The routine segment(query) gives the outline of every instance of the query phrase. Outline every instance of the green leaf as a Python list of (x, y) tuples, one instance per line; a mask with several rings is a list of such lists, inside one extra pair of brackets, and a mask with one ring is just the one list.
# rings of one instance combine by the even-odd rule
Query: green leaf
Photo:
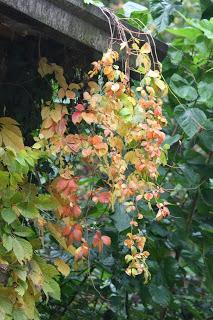
[(26, 260), (30, 260), (32, 258), (33, 252), (31, 244), (26, 240), (21, 238), (15, 237), (17, 238), (13, 238), (13, 251), (18, 261), (21, 263)]
[(173, 74), (170, 80), (170, 86), (174, 93), (178, 96), (185, 100), (189, 101), (193, 101), (197, 99), (198, 95), (196, 89), (190, 85), (189, 85), (187, 80), (183, 78), (179, 75), (177, 74)]
[(161, 32), (166, 29), (170, 22), (170, 19), (173, 14), (178, 7), (177, 5), (177, 1), (175, 0), (165, 0), (161, 1), (157, 0), (150, 0), (149, 2), (149, 6), (151, 11), (152, 17), (153, 15), (155, 25), (158, 32)]
[(21, 264), (23, 260), (24, 262), (24, 250), (22, 246), (19, 241), (15, 238), (13, 238), (13, 243), (12, 241), (13, 245), (12, 243), (13, 247), (13, 251), (17, 259)]
[(12, 310), (13, 307), (11, 302), (8, 298), (0, 296), (0, 309), (2, 308), (6, 314), (11, 314)]
[(164, 307), (168, 306), (170, 302), (171, 298), (170, 293), (166, 288), (161, 285), (159, 286), (157, 286), (153, 284), (149, 286), (149, 292), (152, 298), (153, 302), (154, 302)]
[(35, 256), (35, 259), (39, 266), (41, 270), (44, 275), (44, 277), (55, 277), (59, 274), (55, 266), (52, 265), (47, 263), (41, 258), (37, 256)]
[(13, 312), (13, 320), (27, 320), (27, 318), (24, 312), (24, 310), (18, 309), (14, 309)]
[(147, 10), (144, 9), (143, 11), (133, 11), (130, 16), (130, 20), (129, 18), (128, 23), (132, 25), (137, 28), (141, 27), (144, 28), (145, 24), (146, 26), (151, 16), (147, 8)]
[(23, 297), (25, 293), (28, 288), (28, 285), (26, 281), (19, 281), (19, 282), (16, 288), (15, 289), (15, 290), (18, 294), (19, 296)]
[(206, 285), (211, 293), (212, 295), (213, 293), (213, 267), (212, 269), (213, 263), (213, 249), (211, 248), (206, 254), (204, 259), (206, 268)]
[(46, 194), (42, 194), (37, 197), (35, 201), (35, 205), (38, 209), (43, 210), (52, 210), (56, 208), (57, 208), (58, 203), (57, 203), (56, 199), (51, 196), (52, 195)]
[(183, 52), (179, 50), (174, 50), (173, 48), (169, 48), (169, 50), (168, 54), (170, 58), (172, 64), (177, 65), (180, 63), (183, 57)]
[(210, 225), (205, 223), (203, 223), (200, 225), (200, 229), (206, 232), (213, 234), (213, 226)]
[[(212, 0), (200, 0), (201, 8), (202, 12), (204, 12), (206, 10), (212, 9), (211, 8), (213, 5), (213, 4)], [(212, 10), (210, 13), (211, 15)]]
[(205, 113), (201, 110), (197, 108), (186, 108), (182, 105), (180, 105), (175, 108), (175, 117), (178, 123), (183, 130), (188, 136), (190, 138), (192, 138), (204, 125), (207, 119)]
[(3, 242), (3, 245), (4, 247), (8, 252), (12, 250), (13, 242), (13, 238), (11, 236), (4, 233), (2, 238)]
[(2, 189), (6, 188), (9, 183), (9, 172), (4, 171), (0, 171), (0, 189)]
[(16, 220), (17, 218), (17, 217), (14, 211), (10, 208), (5, 208), (1, 211), (1, 215), (3, 219), (3, 220), (9, 224), (10, 224)]
[(32, 237), (36, 234), (35, 233), (32, 229), (32, 228), (20, 225), (18, 226), (14, 224), (12, 227), (16, 230), (13, 231), (13, 233), (21, 237)]
[(199, 30), (195, 28), (191, 27), (186, 27), (184, 28), (167, 28), (167, 31), (172, 34), (181, 37), (186, 38), (191, 41), (196, 40), (197, 37), (203, 34), (202, 33), (200, 30)]
[(4, 310), (2, 309), (0, 309), (0, 320), (6, 320), (6, 314)]
[(48, 296), (48, 295), (57, 300), (60, 300), (60, 296), (61, 296), (60, 292), (60, 288), (58, 284), (54, 279), (50, 278), (46, 278), (43, 286), (44, 293)]
[(199, 24), (200, 30), (201, 30), (205, 33), (204, 34), (207, 38), (212, 40), (213, 38), (213, 18), (212, 18), (209, 20), (205, 19), (201, 20)]
[(148, 8), (140, 4), (136, 3), (132, 1), (127, 1), (129, 2), (126, 2), (123, 6), (124, 15), (127, 17), (130, 17), (131, 14), (135, 12), (141, 13), (142, 12), (147, 12), (148, 10)]
[(176, 142), (180, 140), (181, 136), (178, 134), (177, 134), (173, 136), (167, 135), (166, 134), (166, 139), (164, 140), (163, 145), (169, 144), (167, 145), (171, 146), (176, 143)]
[(133, 114), (133, 108), (130, 104), (129, 106), (125, 107), (120, 110), (120, 112), (119, 112), (122, 117), (128, 116)]
[(112, 216), (113, 221), (114, 219), (115, 225), (116, 227), (119, 232), (121, 232), (129, 228), (130, 226), (130, 222), (131, 220), (128, 214), (126, 213), (125, 206), (121, 204), (117, 204), (115, 207), (115, 212)]
[(203, 81), (202, 81), (198, 83), (198, 92), (200, 97), (199, 98), (199, 102), (204, 103), (208, 106), (208, 107), (213, 108), (213, 78), (212, 81), (208, 83), (209, 82)]
[(199, 138), (202, 143), (208, 150), (213, 151), (213, 121), (209, 119), (205, 122), (204, 127), (204, 129), (202, 131), (199, 135)]
[(39, 216), (39, 212), (37, 208), (33, 205), (35, 204), (25, 203), (19, 203), (21, 204), (17, 204), (17, 207), (22, 215), (26, 218), (30, 218), (33, 219), (38, 217)]

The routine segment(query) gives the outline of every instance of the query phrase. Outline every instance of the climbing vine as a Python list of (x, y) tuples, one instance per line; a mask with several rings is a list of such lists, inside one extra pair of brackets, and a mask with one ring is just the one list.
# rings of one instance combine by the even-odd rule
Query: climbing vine
[[(150, 253), (145, 249), (146, 237), (145, 227), (141, 228), (144, 214), (140, 204), (145, 203), (153, 213), (153, 219), (159, 221), (169, 215), (168, 203), (161, 199), (161, 195), (164, 191), (157, 183), (159, 165), (166, 164), (167, 152), (167, 145), (162, 145), (165, 138), (162, 128), (166, 125), (166, 119), (162, 114), (163, 98), (167, 93), (167, 87), (163, 81), (159, 70), (152, 70), (150, 43), (142, 43), (136, 38), (132, 43), (121, 43), (121, 51), (128, 47), (128, 55), (133, 58), (135, 66), (130, 68), (137, 72), (141, 80), (134, 83), (129, 79), (129, 75), (120, 69), (119, 53), (111, 49), (104, 53), (102, 59), (93, 63), (87, 82), (81, 83), (67, 83), (63, 69), (45, 58), (40, 58), (38, 71), (42, 78), (50, 79), (54, 88), (52, 98), (41, 106), (42, 127), (34, 134), (35, 144), (31, 147), (24, 147), (21, 132), (16, 121), (6, 117), (0, 118), (0, 208), (1, 212), (0, 225), (0, 268), (3, 275), (0, 280), (0, 304), (2, 308), (1, 314), (3, 319), (40, 319), (35, 303), (50, 297), (60, 300), (60, 289), (58, 283), (59, 275), (68, 276), (71, 270), (80, 268), (85, 265), (89, 267), (94, 253), (101, 254), (103, 250), (109, 250), (113, 240), (105, 230), (108, 219), (113, 219), (115, 208), (120, 208), (124, 216), (128, 216), (129, 226), (123, 245), (123, 258), (126, 262), (126, 273), (133, 277), (143, 274), (146, 283), (150, 276), (146, 261)], [(74, 258), (71, 264), (60, 257), (52, 261), (46, 261), (42, 253), (42, 248), (51, 235), (60, 247)], [(99, 215), (94, 215), (94, 208), (99, 208)], [(47, 174), (47, 165), (51, 170), (51, 174)]]

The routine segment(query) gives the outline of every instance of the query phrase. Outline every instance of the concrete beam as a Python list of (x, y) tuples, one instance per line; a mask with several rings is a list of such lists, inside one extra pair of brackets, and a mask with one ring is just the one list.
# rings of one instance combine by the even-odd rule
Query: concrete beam
[[(63, 34), (80, 42), (81, 43), (94, 49), (97, 51), (101, 52), (105, 51), (108, 45), (108, 34), (103, 30), (101, 30), (90, 23), (73, 14), (72, 14), (71, 10), (67, 11), (67, 6), (62, 7), (57, 5), (53, 1), (41, 0), (0, 0), (0, 4), (4, 4), (25, 15), (57, 31)], [(70, 1), (67, 1), (69, 5)], [(56, 1), (59, 3), (61, 1)]]
[[(57, 40), (67, 44), (70, 38), (74, 40), (75, 46), (84, 46), (89, 47), (97, 52), (103, 52), (108, 48), (109, 38), (110, 38), (108, 21), (99, 8), (90, 5), (85, 7), (82, 0), (0, 0), (0, 13), (1, 11), (1, 6), (3, 6), (13, 10), (17, 13), (17, 17), (21, 15), (27, 18), (33, 19), (36, 24), (40, 24), (39, 28), (42, 30), (42, 25), (45, 32), (48, 30), (51, 34), (54, 38), (54, 31), (57, 36)], [(140, 35), (141, 40), (145, 41), (149, 40), (152, 47), (156, 49), (156, 52), (154, 49), (154, 59), (153, 63), (158, 60), (162, 61), (165, 57), (167, 53), (167, 44), (155, 39), (154, 44), (152, 38), (147, 35)], [(130, 27), (132, 30), (137, 31), (135, 28)]]

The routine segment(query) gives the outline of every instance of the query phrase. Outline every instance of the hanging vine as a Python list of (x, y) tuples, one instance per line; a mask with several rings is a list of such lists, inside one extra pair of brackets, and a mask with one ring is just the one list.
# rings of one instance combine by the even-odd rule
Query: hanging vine
[[(15, 319), (38, 319), (39, 315), (35, 304), (46, 296), (60, 299), (60, 289), (57, 282), (59, 273), (67, 277), (72, 268), (79, 268), (86, 263), (90, 267), (91, 252), (95, 250), (101, 254), (105, 247), (110, 247), (112, 240), (104, 231), (104, 220), (102, 216), (107, 214), (110, 219), (118, 206), (122, 207), (124, 214), (129, 216), (129, 228), (124, 245), (128, 250), (124, 257), (126, 262), (126, 273), (130, 276), (144, 275), (145, 282), (149, 281), (150, 275), (146, 262), (150, 252), (144, 249), (146, 241), (145, 230), (140, 228), (144, 214), (139, 203), (146, 203), (153, 212), (153, 217), (158, 221), (170, 215), (167, 203), (160, 198), (163, 190), (157, 183), (159, 165), (166, 164), (167, 146), (162, 145), (165, 138), (162, 128), (166, 125), (166, 119), (162, 114), (163, 98), (167, 93), (167, 87), (163, 81), (159, 70), (152, 70), (152, 51), (149, 42), (142, 44), (139, 39), (132, 36), (130, 41), (124, 38), (125, 32), (120, 30), (121, 41), (120, 49), (127, 52), (127, 59), (123, 72), (119, 67), (119, 53), (110, 48), (99, 61), (94, 62), (86, 83), (67, 83), (63, 69), (54, 63), (49, 63), (46, 58), (40, 58), (38, 71), (41, 77), (51, 77), (56, 87), (51, 101), (44, 102), (41, 108), (42, 123), (32, 148), (25, 147), (18, 124), (10, 118), (0, 118), (0, 208), (1, 212), (0, 227), (0, 268), (3, 275), (0, 280), (0, 292), (3, 320), (11, 316)], [(44, 259), (41, 250), (48, 234), (53, 236), (61, 248), (73, 256), (73, 265), (69, 265), (60, 257), (54, 261), (55, 266)], [(46, 177), (42, 176), (41, 164), (46, 162), (53, 168), (54, 173)], [(130, 73), (131, 69), (140, 74), (141, 81), (136, 86), (131, 80)], [(99, 205), (102, 213), (95, 219), (90, 218), (93, 211)], [(133, 58), (135, 66), (129, 63)]]

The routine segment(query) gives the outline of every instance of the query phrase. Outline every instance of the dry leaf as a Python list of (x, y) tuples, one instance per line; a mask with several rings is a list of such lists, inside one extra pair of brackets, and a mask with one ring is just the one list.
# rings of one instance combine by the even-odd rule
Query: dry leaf
[(57, 267), (58, 271), (66, 277), (68, 276), (70, 272), (70, 268), (69, 265), (64, 262), (65, 261), (59, 258), (57, 258), (54, 262), (55, 266)]
[(8, 117), (3, 117), (1, 118), (0, 119), (0, 146), (3, 145), (6, 147), (9, 147), (18, 152), (24, 148), (23, 138), (22, 135), (21, 130), (17, 127), (18, 123), (14, 120)]

